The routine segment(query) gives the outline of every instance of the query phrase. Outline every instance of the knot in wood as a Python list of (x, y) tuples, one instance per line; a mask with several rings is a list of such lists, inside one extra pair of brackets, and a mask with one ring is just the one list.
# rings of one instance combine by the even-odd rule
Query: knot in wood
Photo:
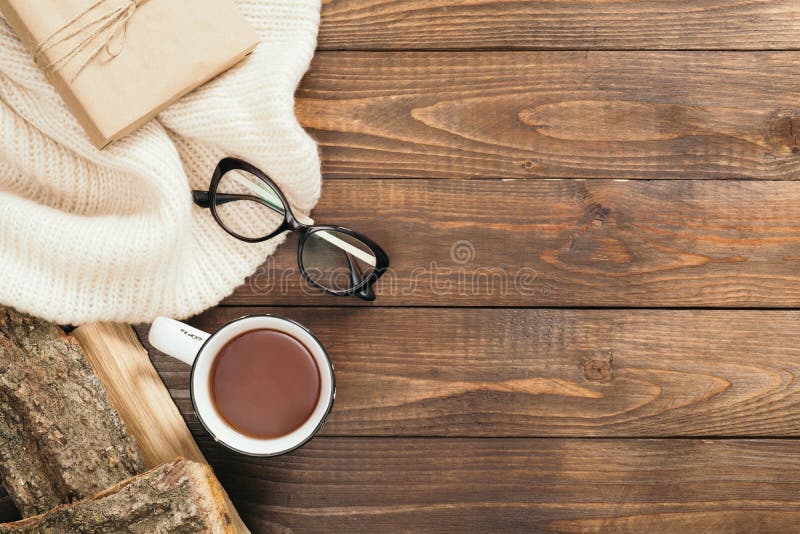
[(527, 170), (532, 170), (537, 169), (541, 166), (540, 165), (539, 161), (535, 159), (527, 159), (522, 163), (523, 168)]
[(787, 148), (793, 153), (800, 152), (800, 113), (796, 110), (791, 112), (784, 112), (779, 114), (774, 118), (770, 127), (771, 131), (770, 133), (773, 143), (779, 147), (783, 148)]
[(601, 351), (583, 359), (582, 366), (584, 376), (587, 380), (599, 382), (607, 382), (611, 380), (612, 376), (612, 367), (613, 357), (610, 351)]

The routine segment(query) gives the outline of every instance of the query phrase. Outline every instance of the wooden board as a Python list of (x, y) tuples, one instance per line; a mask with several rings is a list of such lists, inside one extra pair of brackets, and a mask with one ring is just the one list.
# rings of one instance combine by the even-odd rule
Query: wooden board
[(318, 53), (298, 93), (296, 108), (300, 120), (321, 143), (324, 174), (328, 177), (535, 178), (596, 178), (631, 179), (676, 178), (705, 179), (709, 178), (796, 179), (800, 174), (800, 138), (795, 133), (800, 126), (800, 52), (731, 53), (727, 52), (431, 52), (408, 53), (364, 52), (326, 53)]
[[(385, 247), (391, 259), (391, 270), (378, 285), (376, 305), (474, 306), (795, 307), (800, 306), (800, 182), (697, 181), (571, 181), (332, 180), (325, 183), (321, 201), (313, 214), (318, 222), (344, 225), (364, 232)], [(292, 238), (225, 302), (229, 304), (364, 305), (364, 301), (323, 295), (302, 283), (296, 261), (296, 241)], [(380, 206), (380, 217), (375, 217), (375, 206)]]
[[(148, 356), (129, 325), (111, 323), (94, 323), (80, 326), (72, 332), (83, 348), (85, 354), (103, 385), (110, 400), (116, 408), (131, 435), (135, 438), (146, 467), (150, 469), (173, 460), (179, 456), (198, 462), (207, 463)], [(227, 510), (238, 533), (249, 532), (227, 495), (223, 495), (227, 503)]]
[(800, 42), (800, 6), (795, 0), (768, 0), (737, 2), (726, 0), (652, 0), (645, 2), (637, 0), (608, 0), (602, 1), (568, 0), (529, 1), (513, 0), (474, 0), (466, 3), (448, 0), (324, 0), (319, 45), (323, 50), (494, 49), (731, 49), (739, 50), (797, 49)]
[[(800, 188), (800, 63), (800, 5), (794, 0), (628, 0), (527, 2), (518, 0), (324, 0), (319, 52), (297, 95), (297, 116), (321, 144), (326, 181), (316, 220), (360, 229), (388, 248), (394, 266), (374, 304), (306, 293), (297, 274), (292, 240), (222, 306), (191, 321), (209, 330), (240, 314), (268, 311), (300, 320), (321, 337), (337, 366), (339, 393), (332, 417), (320, 437), (288, 456), (266, 460), (238, 456), (208, 439), (191, 412), (186, 366), (156, 354), (157, 369), (242, 515), (255, 531), (336, 532), (452, 531), (521, 532), (797, 532), (800, 473), (797, 411), (800, 304)], [(504, 294), (497, 269), (512, 283)]]
[[(330, 436), (570, 436), (574, 437), (703, 436), (800, 436), (800, 416), (795, 408), (800, 401), (800, 347), (795, 340), (800, 329), (800, 311), (732, 311), (432, 309), (252, 308), (216, 308), (194, 319), (190, 324), (209, 332), (240, 316), (257, 313), (281, 314), (308, 326), (328, 349), (336, 368), (338, 392), (335, 406), (322, 434)], [(193, 430), (203, 433), (189, 402), (189, 370), (154, 352), (154, 361)], [(141, 327), (140, 337), (146, 337), (146, 327)]]
[(255, 531), (274, 532), (284, 528), (299, 532), (639, 532), (796, 532), (800, 517), (800, 442), (789, 440), (632, 440), (323, 438), (317, 439), (298, 452), (267, 462), (243, 459), (208, 443), (210, 459), (245, 515), (253, 518)]

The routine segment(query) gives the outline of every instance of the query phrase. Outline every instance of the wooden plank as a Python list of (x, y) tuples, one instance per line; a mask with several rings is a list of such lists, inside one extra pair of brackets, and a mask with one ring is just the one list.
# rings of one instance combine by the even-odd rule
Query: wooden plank
[[(236, 317), (256, 313), (272, 313), (292, 318), (309, 327), (328, 349), (337, 372), (337, 400), (324, 432), (328, 436), (533, 436), (601, 437), (742, 436), (800, 436), (800, 384), (795, 379), (800, 373), (800, 311), (524, 310), (496, 309), (324, 308), (216, 308), (190, 321), (192, 325), (210, 332)], [(153, 360), (194, 431), (202, 434), (189, 401), (189, 369), (151, 350)]]
[(800, 442), (780, 440), (744, 441), (662, 440), (481, 439), (318, 438), (294, 453), (267, 461), (243, 458), (205, 441), (203, 445), (221, 477), (232, 490), (232, 497), (254, 531), (277, 532), (282, 527), (297, 532), (644, 532), (796, 532), (800, 516)]
[[(800, 182), (705, 181), (445, 180), (327, 180), (320, 203), (312, 215), (320, 223), (340, 224), (362, 231), (384, 246), (391, 259), (391, 271), (378, 283), (376, 305), (472, 306), (667, 307), (800, 307)], [(296, 241), (293, 236), (225, 302), (229, 304), (364, 305), (360, 299), (324, 295), (303, 283), (297, 267)]]
[(414, 53), (318, 53), (297, 95), (296, 110), (301, 121), (321, 143), (326, 177), (533, 178), (717, 178), (796, 179), (800, 174), (800, 52), (733, 53), (729, 52), (541, 52)]
[(452, 49), (722, 49), (748, 50), (769, 49), (797, 49), (800, 42), (800, 7), (795, 0), (769, 0), (738, 2), (727, 0), (651, 0), (644, 2), (637, 0), (552, 0), (545, 2), (514, 0), (475, 0), (468, 2), (445, 0), (324, 0), (319, 41), (320, 49), (359, 50)]

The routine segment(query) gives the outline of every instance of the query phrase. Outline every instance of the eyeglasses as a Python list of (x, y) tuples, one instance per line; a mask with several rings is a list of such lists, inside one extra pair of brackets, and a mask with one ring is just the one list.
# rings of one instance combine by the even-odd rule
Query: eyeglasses
[(301, 273), (312, 285), (334, 295), (355, 295), (364, 300), (375, 300), (375, 295), (371, 287), (386, 270), (389, 264), (388, 256), (378, 245), (363, 235), (344, 227), (315, 225), (313, 220), (302, 214), (293, 212), (288, 201), (280, 189), (263, 171), (240, 159), (224, 158), (218, 163), (212, 178), (209, 191), (192, 191), (194, 202), (204, 208), (209, 208), (215, 220), (227, 233), (240, 240), (253, 243), (265, 241), (286, 231), (298, 233), (298, 262)]

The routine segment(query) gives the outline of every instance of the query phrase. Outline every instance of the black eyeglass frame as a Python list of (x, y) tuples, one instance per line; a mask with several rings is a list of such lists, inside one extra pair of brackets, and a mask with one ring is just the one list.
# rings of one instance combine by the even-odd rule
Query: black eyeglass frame
[[(193, 201), (201, 207), (210, 209), (213, 218), (228, 234), (240, 240), (251, 243), (256, 243), (268, 240), (286, 231), (291, 231), (298, 234), (297, 262), (301, 273), (310, 284), (328, 293), (339, 296), (357, 296), (365, 300), (374, 300), (375, 296), (371, 287), (385, 272), (389, 265), (389, 257), (378, 244), (365, 236), (346, 227), (325, 225), (307, 225), (299, 222), (293, 213), (290, 204), (281, 190), (269, 176), (257, 167), (243, 160), (232, 157), (225, 157), (216, 165), (208, 191), (192, 190)], [(338, 290), (325, 287), (314, 281), (308, 273), (303, 263), (303, 250), (309, 236), (322, 231), (334, 231), (348, 235), (358, 240), (368, 247), (375, 258), (375, 266), (371, 273), (357, 284), (346, 290)], [(238, 200), (256, 201), (276, 211), (266, 200), (255, 196), (235, 194), (222, 194), (227, 198), (221, 199), (217, 192), (218, 185), (225, 174), (236, 169), (252, 174), (267, 184), (278, 197), (283, 205), (284, 221), (272, 232), (265, 236), (255, 238), (242, 236), (225, 225), (216, 209), (219, 200), (223, 202)], [(355, 268), (348, 255), (351, 271)]]

